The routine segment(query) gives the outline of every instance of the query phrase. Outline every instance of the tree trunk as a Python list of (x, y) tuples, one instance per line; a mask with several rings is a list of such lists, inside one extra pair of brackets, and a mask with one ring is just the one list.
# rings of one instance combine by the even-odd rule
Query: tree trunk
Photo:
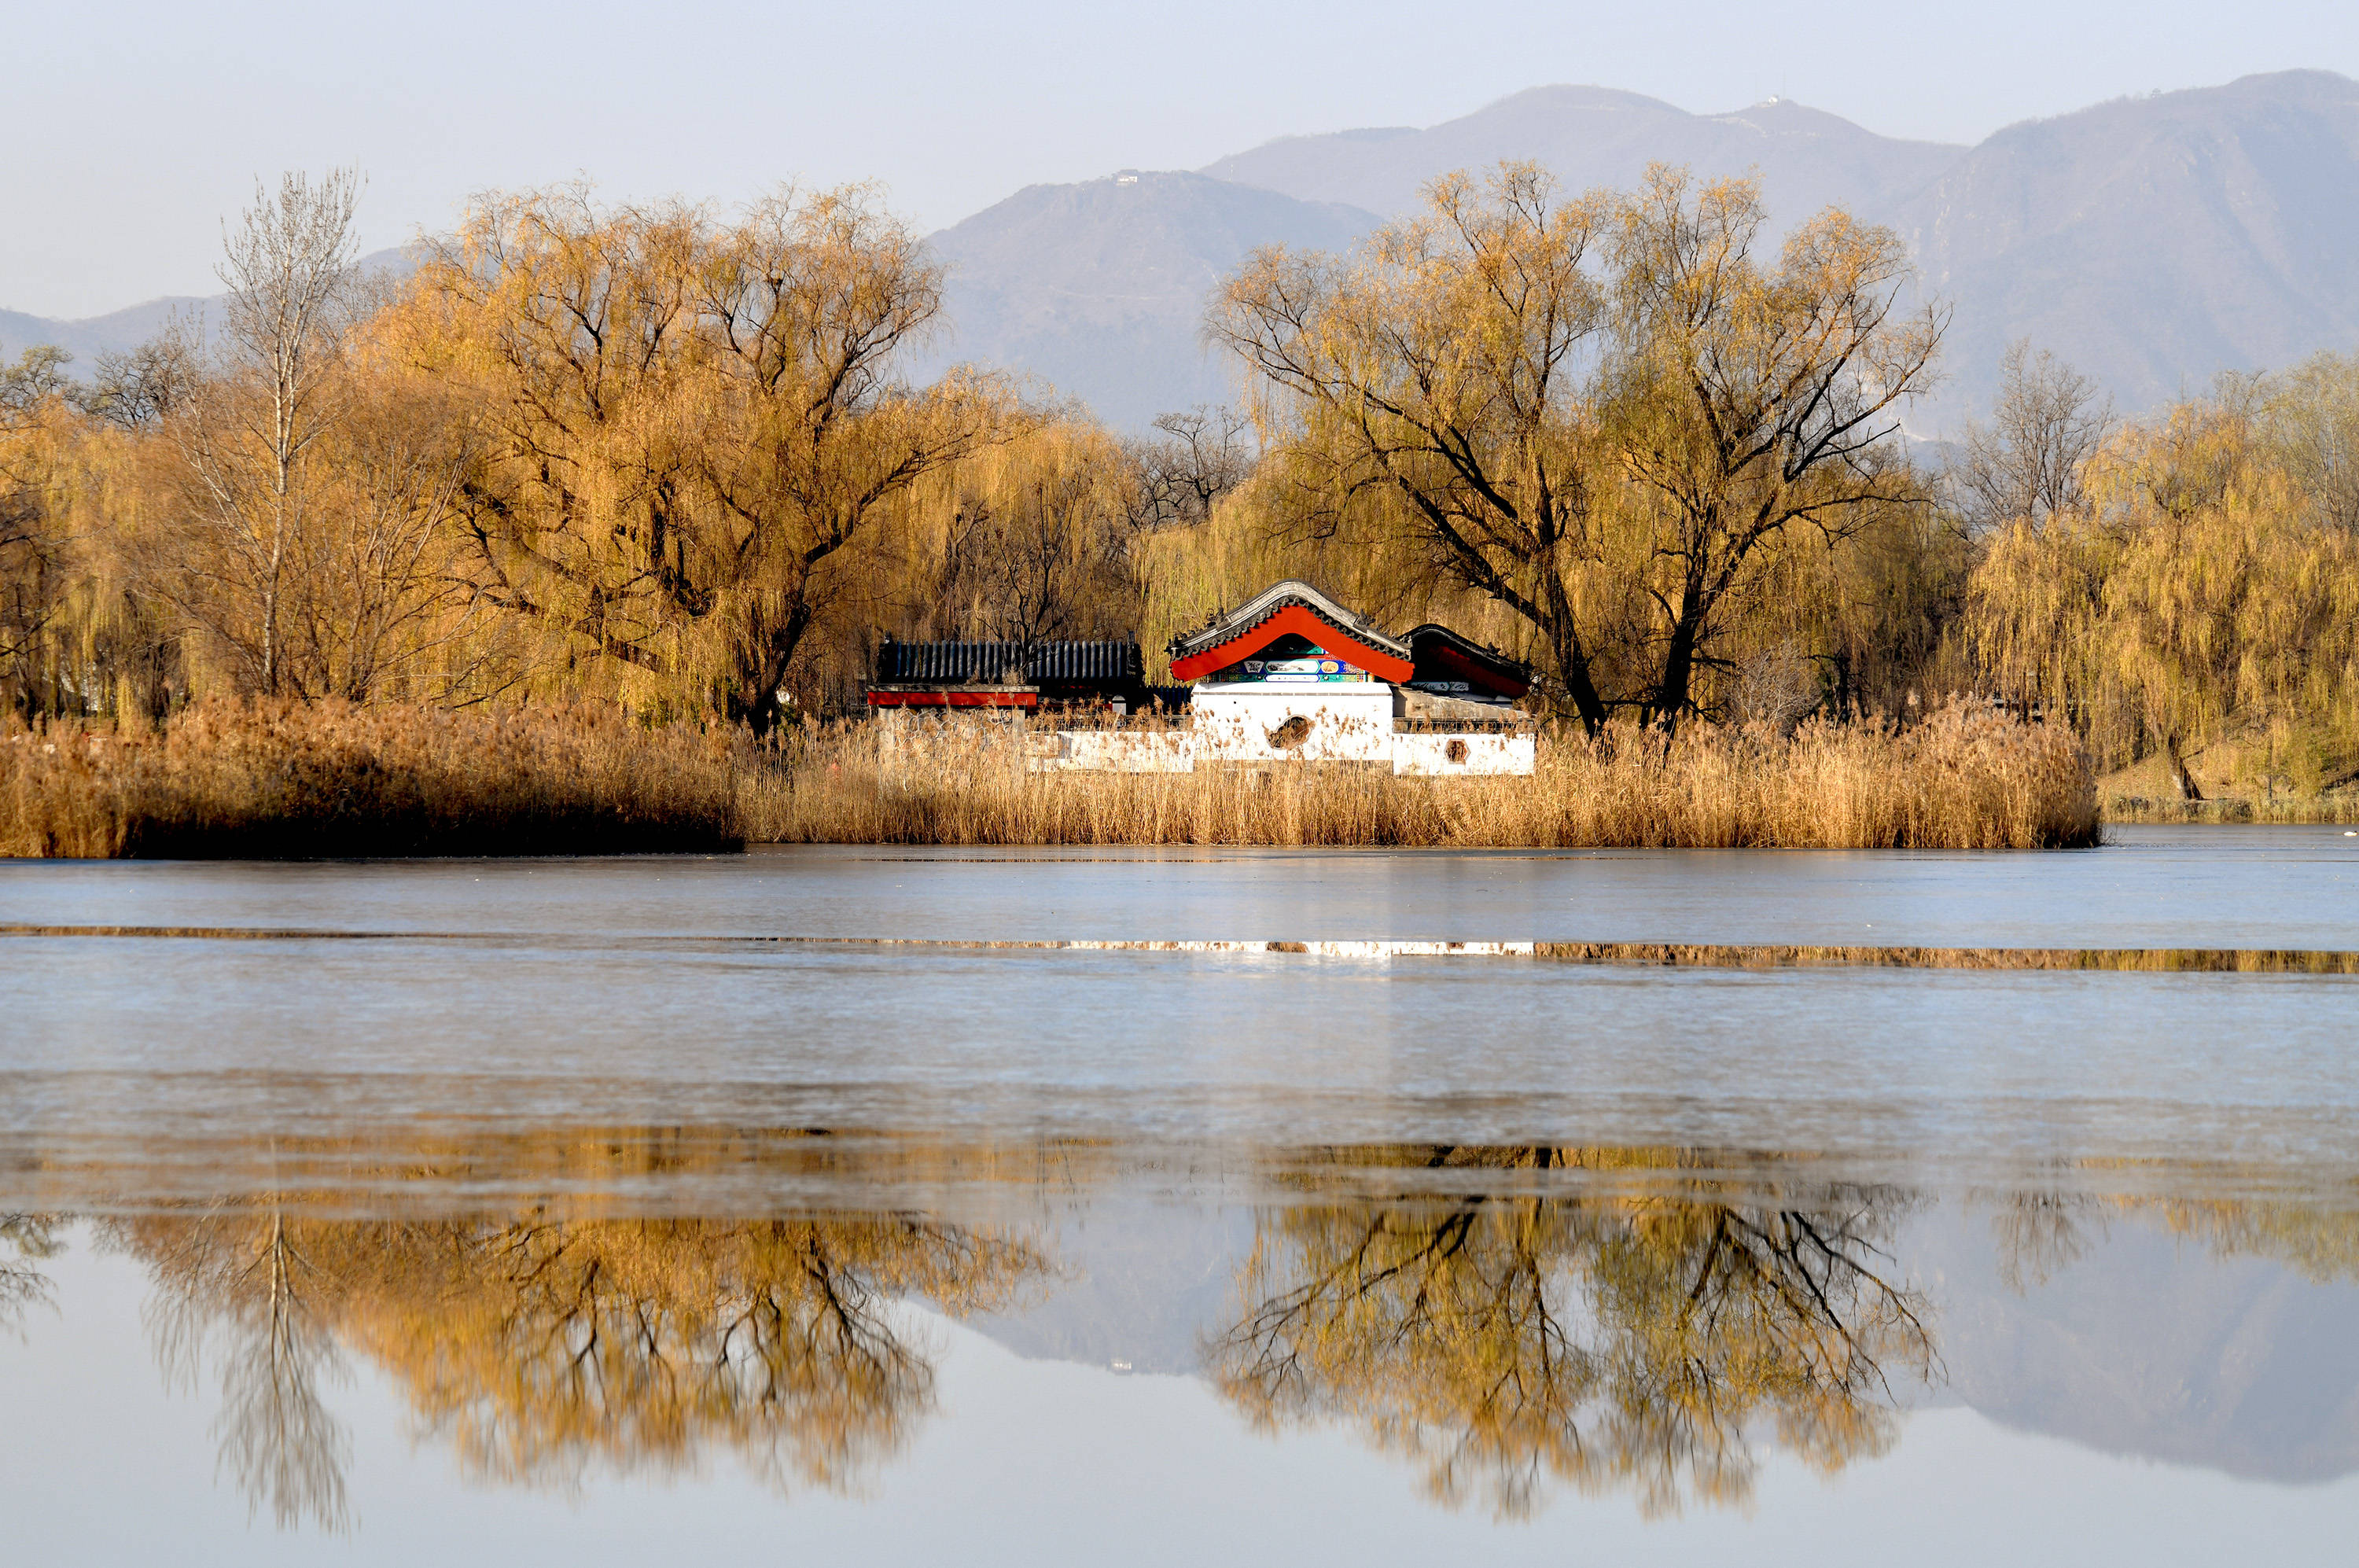
[(1656, 687), (1649, 702), (1649, 721), (1667, 731), (1675, 726), (1680, 717), (1693, 709), (1692, 681), (1696, 655), (1704, 619), (1701, 586), (1691, 576), (1683, 590), (1679, 616), (1674, 624)]
[(1550, 572), (1544, 598), (1549, 620), (1541, 628), (1549, 642), (1550, 654), (1587, 735), (1593, 738), (1603, 732), (1608, 713), (1591, 676), (1587, 656), (1579, 637), (1573, 611), (1560, 577)]
[(2165, 735), (2165, 756), (2171, 780), (2180, 799), (2184, 801), (2200, 802), (2205, 799), (2182, 759), (2176, 735)]
[(725, 714), (731, 722), (747, 726), (758, 737), (766, 737), (782, 715), (777, 697), (792, 659), (812, 618), (808, 605), (798, 602), (781, 623), (760, 631), (750, 641), (749, 650), (739, 658), (731, 690), (724, 694)]

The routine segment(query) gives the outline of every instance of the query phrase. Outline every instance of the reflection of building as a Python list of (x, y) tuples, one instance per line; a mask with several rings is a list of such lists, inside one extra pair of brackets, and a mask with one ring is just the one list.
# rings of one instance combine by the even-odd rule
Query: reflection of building
[(1537, 752), (1532, 721), (1513, 704), (1530, 691), (1531, 672), (1514, 660), (1432, 623), (1397, 638), (1307, 584), (1289, 579), (1171, 642), (1171, 673), (1185, 688), (1149, 688), (1136, 643), (885, 642), (865, 699), (872, 710), (958, 710), (1086, 708), (1124, 715), (1152, 708), (1190, 711), (1186, 729), (1076, 729), (1030, 736), (1027, 747), (1033, 768), (1187, 772), (1202, 764), (1333, 763), (1374, 767), (1402, 774), (1530, 774)]
[(1527, 718), (1509, 705), (1530, 689), (1527, 669), (1434, 624), (1419, 626), (1407, 639), (1392, 637), (1306, 583), (1287, 580), (1171, 644), (1173, 677), (1192, 682), (1196, 760), (1223, 762), (1321, 761), (1386, 766), (1397, 773), (1531, 773), (1536, 746)]

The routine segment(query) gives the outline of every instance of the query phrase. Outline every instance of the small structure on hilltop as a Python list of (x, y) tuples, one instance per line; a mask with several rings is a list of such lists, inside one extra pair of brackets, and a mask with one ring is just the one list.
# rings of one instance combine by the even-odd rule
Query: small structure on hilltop
[(865, 702), (872, 708), (1037, 710), (1042, 706), (1106, 706), (1120, 713), (1137, 710), (1149, 700), (1140, 647), (1136, 641), (1060, 641), (1032, 644), (989, 641), (900, 642), (888, 637), (880, 648)]

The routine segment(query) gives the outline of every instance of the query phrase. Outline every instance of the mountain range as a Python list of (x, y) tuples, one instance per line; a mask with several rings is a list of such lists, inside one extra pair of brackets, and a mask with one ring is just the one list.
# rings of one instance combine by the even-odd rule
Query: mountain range
[[(1973, 147), (1894, 139), (1787, 100), (1725, 114), (1693, 114), (1636, 93), (1593, 87), (1538, 87), (1440, 125), (1283, 137), (1191, 171), (1129, 171), (1077, 184), (1032, 186), (931, 237), (950, 267), (948, 328), (912, 365), (919, 375), (960, 359), (997, 365), (1082, 400), (1116, 426), (1139, 429), (1158, 412), (1236, 397), (1235, 371), (1202, 345), (1201, 311), (1218, 279), (1261, 245), (1339, 250), (1415, 205), (1434, 175), (1515, 158), (1540, 161), (1570, 190), (1633, 186), (1651, 161), (1685, 165), (1699, 176), (1756, 174), (1775, 222), (1788, 224), (1830, 203), (1897, 230), (1912, 249), (1923, 289), (1952, 308), (1941, 388), (1909, 421), (1932, 435), (1987, 406), (2006, 344), (2026, 337), (2093, 376), (2128, 413), (2205, 385), (2217, 372), (2280, 366), (2321, 350), (2359, 347), (2359, 82), (2301, 70), (2112, 103), (2004, 128)], [(54, 321), (0, 310), (0, 346), (54, 341), (82, 355), (132, 346), (190, 300), (158, 300), (82, 321)]]

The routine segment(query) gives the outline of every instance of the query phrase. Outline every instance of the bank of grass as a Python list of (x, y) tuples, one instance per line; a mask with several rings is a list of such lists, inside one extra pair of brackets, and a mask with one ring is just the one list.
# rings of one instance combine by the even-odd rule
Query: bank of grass
[(856, 724), (804, 736), (787, 776), (748, 806), (748, 837), (780, 841), (940, 844), (1237, 844), (1447, 847), (1534, 846), (2031, 848), (2090, 845), (2100, 836), (2093, 781), (2083, 750), (2067, 729), (1960, 706), (1912, 725), (1807, 724), (1787, 737), (1764, 730), (1691, 725), (1671, 738), (1625, 726), (1595, 742), (1567, 735), (1543, 739), (1534, 777), (1410, 779), (1375, 769), (1303, 766), (1209, 769), (1182, 774), (1027, 773), (1018, 734), (973, 725), (928, 730)]
[(2182, 800), (2172, 787), (2169, 772), (2160, 757), (2151, 757), (2099, 779), (2097, 787), (2104, 820), (2125, 824), (2359, 824), (2359, 782), (2346, 781), (2312, 790), (2235, 783), (2222, 776), (2223, 768), (2208, 751), (2201, 759), (2214, 766), (2196, 768), (2196, 779), (2206, 798), (2194, 800)]
[(740, 844), (740, 782), (761, 768), (724, 740), (685, 727), (647, 728), (608, 709), (555, 708), (459, 712), (318, 704), (199, 706), (156, 729), (72, 722), (0, 729), (0, 855), (189, 858), (594, 854), (730, 849)]
[(315, 704), (199, 707), (154, 731), (64, 723), (0, 731), (0, 855), (16, 856), (275, 857), (604, 854), (727, 849), (748, 840), (929, 844), (2029, 848), (2094, 844), (2099, 823), (2085, 756), (2066, 730), (1984, 712), (1953, 709), (1916, 725), (1808, 724), (1791, 735), (1693, 725), (1672, 738), (1625, 727), (1594, 743), (1571, 735), (1543, 738), (1535, 777), (1427, 779), (1340, 766), (1205, 769), (1185, 774), (1029, 773), (1022, 729), (850, 724), (800, 732), (782, 756), (689, 726), (648, 726), (599, 708), (444, 712)]

